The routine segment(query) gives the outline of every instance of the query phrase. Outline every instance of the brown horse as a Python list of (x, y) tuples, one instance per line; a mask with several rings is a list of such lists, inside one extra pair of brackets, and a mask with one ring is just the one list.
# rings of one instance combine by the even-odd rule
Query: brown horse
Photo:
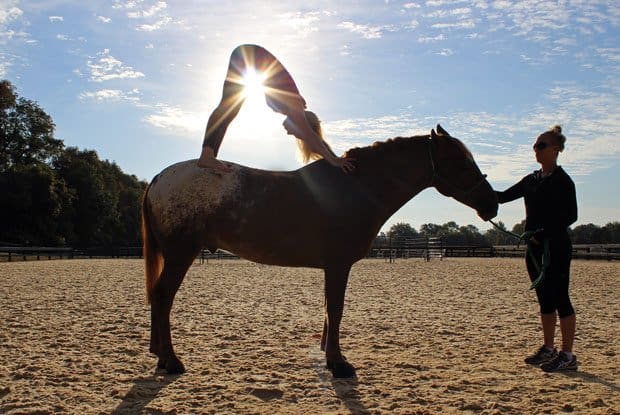
[(495, 194), (464, 144), (437, 125), (437, 134), (433, 129), (430, 135), (391, 139), (368, 147), (349, 150), (347, 156), (355, 159), (355, 171), (347, 174), (321, 160), (294, 171), (286, 172), (265, 171), (228, 163), (232, 171), (223, 173), (197, 167), (195, 160), (177, 163), (167, 168), (154, 178), (145, 192), (142, 208), (142, 224), (147, 292), (151, 307), (151, 336), (150, 351), (159, 357), (158, 366), (170, 373), (182, 373), (186, 369), (173, 351), (169, 317), (174, 297), (188, 269), (201, 249), (224, 249), (252, 261), (272, 265), (323, 268), (325, 277), (325, 316), (321, 347), (325, 351), (327, 364), (335, 377), (352, 377), (356, 372), (341, 354), (339, 332), (348, 277), (352, 264), (366, 256), (377, 233), (388, 218), (421, 190), (433, 186), (441, 193), (474, 208), (482, 219), (487, 220), (496, 216), (498, 205)]

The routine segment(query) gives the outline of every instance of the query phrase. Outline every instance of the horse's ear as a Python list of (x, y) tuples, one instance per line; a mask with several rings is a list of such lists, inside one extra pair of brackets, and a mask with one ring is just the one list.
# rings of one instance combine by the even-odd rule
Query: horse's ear
[(450, 135), (446, 130), (442, 128), (440, 124), (437, 124), (436, 128), (438, 133), (441, 135), (450, 136)]
[(435, 139), (437, 136), (437, 134), (436, 134), (434, 129), (431, 129), (430, 136), (431, 139)]

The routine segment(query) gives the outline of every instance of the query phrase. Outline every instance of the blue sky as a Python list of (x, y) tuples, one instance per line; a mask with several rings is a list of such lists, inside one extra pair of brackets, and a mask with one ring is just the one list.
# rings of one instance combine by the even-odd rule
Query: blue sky
[[(568, 143), (558, 161), (576, 182), (580, 216), (577, 224), (593, 223), (600, 225), (620, 220), (620, 52), (620, 2), (614, 0), (514, 1), (497, 0), (449, 1), (318, 1), (314, 2), (266, 1), (48, 0), (34, 1), (0, 0), (0, 77), (12, 81), (20, 95), (36, 101), (55, 119), (57, 137), (70, 146), (96, 150), (101, 158), (114, 161), (126, 172), (148, 180), (171, 163), (198, 157), (207, 118), (219, 100), (229, 54), (239, 43), (259, 43), (274, 53), (292, 73), (309, 107), (322, 118), (325, 136), (337, 152), (396, 136), (426, 134), (438, 123), (466, 143), (493, 186), (503, 190), (537, 167), (531, 147), (537, 135), (555, 123), (562, 124)], [(294, 169), (300, 166), (293, 140), (281, 128), (282, 117), (256, 101), (250, 101), (230, 127), (219, 156), (223, 159), (265, 169)], [(424, 223), (444, 223), (451, 220), (488, 229), (472, 210), (428, 188), (395, 214), (385, 226), (404, 221), (417, 228)], [(501, 206), (498, 218), (510, 227), (525, 218), (522, 200)]]

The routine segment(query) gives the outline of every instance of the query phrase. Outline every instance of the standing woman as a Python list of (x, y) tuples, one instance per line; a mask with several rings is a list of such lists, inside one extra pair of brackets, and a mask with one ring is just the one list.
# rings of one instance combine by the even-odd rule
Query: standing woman
[(353, 167), (349, 160), (336, 156), (320, 135), (314, 130), (306, 116), (306, 104), (290, 74), (277, 58), (264, 48), (256, 45), (247, 44), (239, 46), (232, 52), (220, 102), (209, 118), (205, 133), (202, 150), (198, 163), (199, 167), (208, 167), (227, 172), (228, 167), (216, 159), (217, 154), (228, 126), (237, 115), (245, 99), (244, 94), (243, 77), (248, 69), (253, 69), (264, 77), (265, 96), (267, 105), (275, 111), (287, 116), (283, 124), (286, 130), (304, 143), (308, 151), (320, 158), (324, 158), (331, 164), (341, 168), (345, 171), (350, 171)]
[[(566, 139), (562, 133), (561, 127), (557, 125), (539, 136), (533, 146), (537, 162), (541, 164), (541, 169), (533, 172), (505, 191), (497, 193), (499, 203), (505, 203), (523, 197), (525, 202), (526, 214), (525, 230), (535, 232), (530, 241), (536, 261), (541, 265), (545, 243), (549, 243), (550, 263), (546, 270), (544, 279), (536, 288), (544, 339), (544, 343), (536, 353), (526, 358), (525, 363), (539, 366), (546, 372), (577, 369), (577, 360), (572, 351), (575, 334), (576, 322), (575, 312), (569, 297), (569, 277), (572, 248), (568, 227), (577, 220), (577, 206), (575, 188), (573, 181), (557, 162), (558, 154), (563, 151)], [(537, 265), (532, 261), (530, 255), (526, 255), (526, 264), (531, 281), (538, 279)], [(558, 354), (554, 344), (554, 339), (557, 317), (559, 317), (562, 340), (562, 348)]]

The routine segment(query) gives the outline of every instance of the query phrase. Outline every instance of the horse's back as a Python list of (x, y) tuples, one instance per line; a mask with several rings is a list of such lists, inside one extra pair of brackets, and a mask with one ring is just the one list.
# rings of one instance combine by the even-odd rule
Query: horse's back
[(243, 167), (232, 164), (230, 172), (218, 172), (212, 169), (198, 167), (195, 159), (174, 164), (166, 168), (153, 179), (150, 185), (145, 203), (149, 203), (149, 207), (160, 234), (166, 235), (177, 234), (183, 229), (200, 219), (208, 216), (217, 210), (223, 204), (227, 203), (238, 195), (238, 190)]

